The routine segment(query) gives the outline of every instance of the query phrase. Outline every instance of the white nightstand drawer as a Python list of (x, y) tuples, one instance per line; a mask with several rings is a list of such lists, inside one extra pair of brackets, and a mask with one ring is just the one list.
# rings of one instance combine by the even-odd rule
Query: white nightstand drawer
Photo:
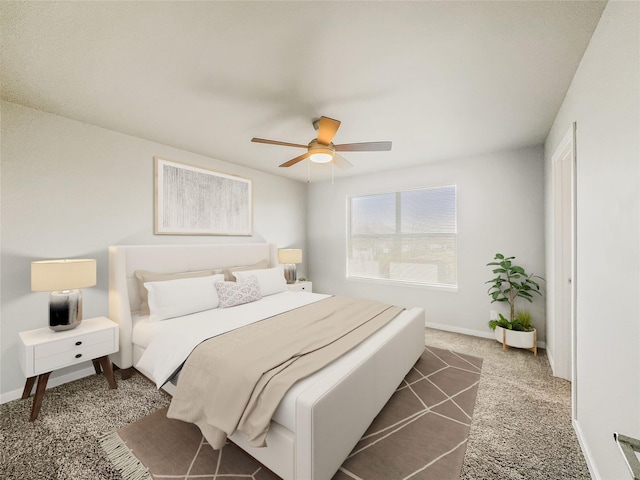
[(38, 374), (55, 370), (64, 367), (91, 360), (112, 353), (116, 350), (114, 344), (112, 335), (111, 338), (100, 343), (79, 347), (51, 355), (36, 357), (34, 361), (34, 373)]
[(300, 281), (295, 283), (287, 285), (289, 291), (299, 292), (304, 291), (312, 293), (312, 282), (308, 281)]
[(114, 332), (112, 328), (106, 330), (98, 331), (50, 342), (34, 346), (34, 356), (36, 360), (41, 358), (63, 353), (73, 353), (76, 351), (84, 350), (92, 345), (109, 342), (113, 345)]

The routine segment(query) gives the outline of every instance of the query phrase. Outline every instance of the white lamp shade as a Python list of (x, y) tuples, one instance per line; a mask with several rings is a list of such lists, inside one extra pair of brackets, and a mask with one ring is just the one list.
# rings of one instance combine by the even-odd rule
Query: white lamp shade
[(31, 287), (32, 291), (49, 291), (49, 292), (84, 288), (96, 285), (96, 259), (65, 259), (63, 260), (49, 260), (32, 262), (31, 267)]
[(278, 262), (285, 264), (295, 264), (302, 263), (302, 249), (280, 249), (278, 252)]

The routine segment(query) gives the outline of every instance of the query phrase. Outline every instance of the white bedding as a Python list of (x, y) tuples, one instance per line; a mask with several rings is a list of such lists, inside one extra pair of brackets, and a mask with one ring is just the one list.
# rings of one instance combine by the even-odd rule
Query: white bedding
[(284, 312), (327, 298), (327, 295), (304, 292), (292, 292), (288, 291), (264, 297), (258, 301), (229, 308), (218, 308), (158, 322), (151, 322), (146, 318), (141, 318), (133, 329), (133, 343), (147, 349), (135, 366), (148, 373), (159, 389), (173, 376), (196, 346), (204, 340)]

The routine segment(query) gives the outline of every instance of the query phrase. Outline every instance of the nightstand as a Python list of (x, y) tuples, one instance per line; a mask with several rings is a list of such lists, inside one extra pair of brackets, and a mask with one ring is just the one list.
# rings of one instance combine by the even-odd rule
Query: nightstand
[(60, 331), (54, 331), (47, 327), (28, 331), (20, 332), (19, 357), (21, 368), (27, 378), (23, 392), (22, 399), (29, 398), (36, 379), (38, 380), (36, 391), (32, 407), (30, 421), (34, 421), (37, 417), (41, 406), (48, 379), (52, 371), (91, 360), (97, 373), (104, 372), (111, 390), (117, 388), (111, 363), (108, 355), (117, 352), (119, 348), (118, 325), (105, 317), (98, 317), (89, 319), (84, 319), (78, 327), (70, 330)]
[(301, 291), (312, 292), (312, 282), (310, 281), (300, 281), (292, 284), (288, 284), (287, 286), (290, 292), (291, 291), (299, 292)]

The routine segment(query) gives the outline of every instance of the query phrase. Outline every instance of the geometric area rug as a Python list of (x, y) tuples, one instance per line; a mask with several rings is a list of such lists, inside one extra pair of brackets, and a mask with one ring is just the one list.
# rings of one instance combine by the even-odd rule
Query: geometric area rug
[[(425, 351), (334, 476), (332, 480), (398, 480), (403, 479), (426, 480), (459, 480), (474, 408), (482, 363), (480, 358), (433, 347), (426, 347)], [(102, 446), (112, 462), (120, 471), (124, 480), (158, 480), (233, 479), (274, 480), (279, 478), (230, 442), (221, 451), (213, 451), (195, 425), (167, 418), (164, 408), (103, 438)]]

